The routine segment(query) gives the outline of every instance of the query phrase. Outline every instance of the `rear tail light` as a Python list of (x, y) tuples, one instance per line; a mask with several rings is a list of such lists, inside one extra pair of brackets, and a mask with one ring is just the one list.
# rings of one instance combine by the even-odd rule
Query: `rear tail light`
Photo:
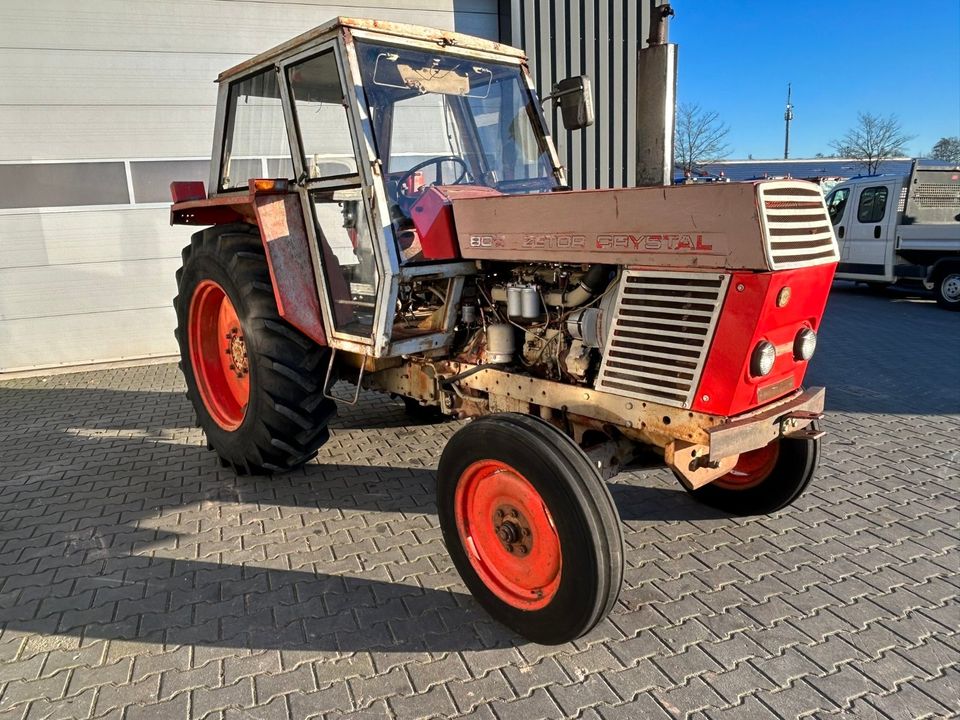
[(285, 179), (249, 179), (249, 186), (250, 192), (254, 194), (279, 194), (286, 193), (289, 188), (289, 181)]

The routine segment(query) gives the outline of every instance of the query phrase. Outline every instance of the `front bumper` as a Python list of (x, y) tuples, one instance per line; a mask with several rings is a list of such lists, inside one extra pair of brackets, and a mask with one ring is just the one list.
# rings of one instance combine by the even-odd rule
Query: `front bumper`
[(792, 437), (806, 433), (810, 424), (822, 417), (825, 397), (825, 388), (818, 387), (809, 389), (771, 406), (766, 406), (757, 411), (740, 416), (736, 419), (708, 429), (710, 458), (714, 460), (760, 448), (781, 437)]
[(740, 454), (763, 447), (780, 438), (803, 438), (816, 439), (825, 434), (810, 425), (822, 417), (825, 398), (825, 388), (817, 387), (795, 393), (780, 401), (706, 429), (708, 443), (701, 445), (674, 441), (665, 448), (665, 461), (680, 477), (684, 484), (693, 489), (709, 483), (730, 471), (735, 466)]

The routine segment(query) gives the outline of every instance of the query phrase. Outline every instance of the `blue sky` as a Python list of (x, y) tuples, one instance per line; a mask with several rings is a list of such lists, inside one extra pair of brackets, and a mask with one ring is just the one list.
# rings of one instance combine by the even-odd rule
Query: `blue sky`
[(794, 120), (791, 125), (791, 158), (813, 157), (817, 152), (830, 153), (829, 141), (839, 137), (855, 123), (858, 111), (897, 115), (908, 134), (917, 136), (907, 145), (913, 156), (926, 154), (942, 136), (960, 136), (960, 0), (926, 0), (917, 3), (891, 0), (835, 0), (825, 2), (766, 0), (672, 0), (677, 16), (671, 20), (670, 41), (679, 44), (678, 99), (717, 111), (729, 128), (730, 159), (782, 157), (784, 133), (783, 115), (788, 81), (793, 83)]

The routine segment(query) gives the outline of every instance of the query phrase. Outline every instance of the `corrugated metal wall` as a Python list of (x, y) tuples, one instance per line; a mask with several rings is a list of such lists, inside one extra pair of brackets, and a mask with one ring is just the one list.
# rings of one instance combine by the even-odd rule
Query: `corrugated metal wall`
[(575, 189), (634, 186), (636, 162), (635, 127), (636, 59), (638, 50), (646, 45), (651, 7), (651, 0), (501, 0), (501, 41), (526, 49), (530, 62), (531, 70), (540, 95), (546, 95), (555, 82), (568, 76), (586, 74), (593, 80), (596, 121), (592, 127), (573, 133), (564, 130), (557, 111), (547, 114), (561, 158), (568, 170), (568, 181)]

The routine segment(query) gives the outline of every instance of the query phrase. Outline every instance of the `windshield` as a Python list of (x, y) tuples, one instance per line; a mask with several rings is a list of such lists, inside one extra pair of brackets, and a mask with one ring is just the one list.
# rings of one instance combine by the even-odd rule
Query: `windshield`
[(482, 185), (504, 193), (546, 192), (558, 187), (547, 143), (542, 133), (540, 111), (517, 66), (387, 45), (357, 42), (361, 74), (379, 157), (384, 167), (393, 223), (404, 259), (413, 259), (403, 246), (403, 235), (409, 228), (410, 209), (426, 187), (436, 184)]

